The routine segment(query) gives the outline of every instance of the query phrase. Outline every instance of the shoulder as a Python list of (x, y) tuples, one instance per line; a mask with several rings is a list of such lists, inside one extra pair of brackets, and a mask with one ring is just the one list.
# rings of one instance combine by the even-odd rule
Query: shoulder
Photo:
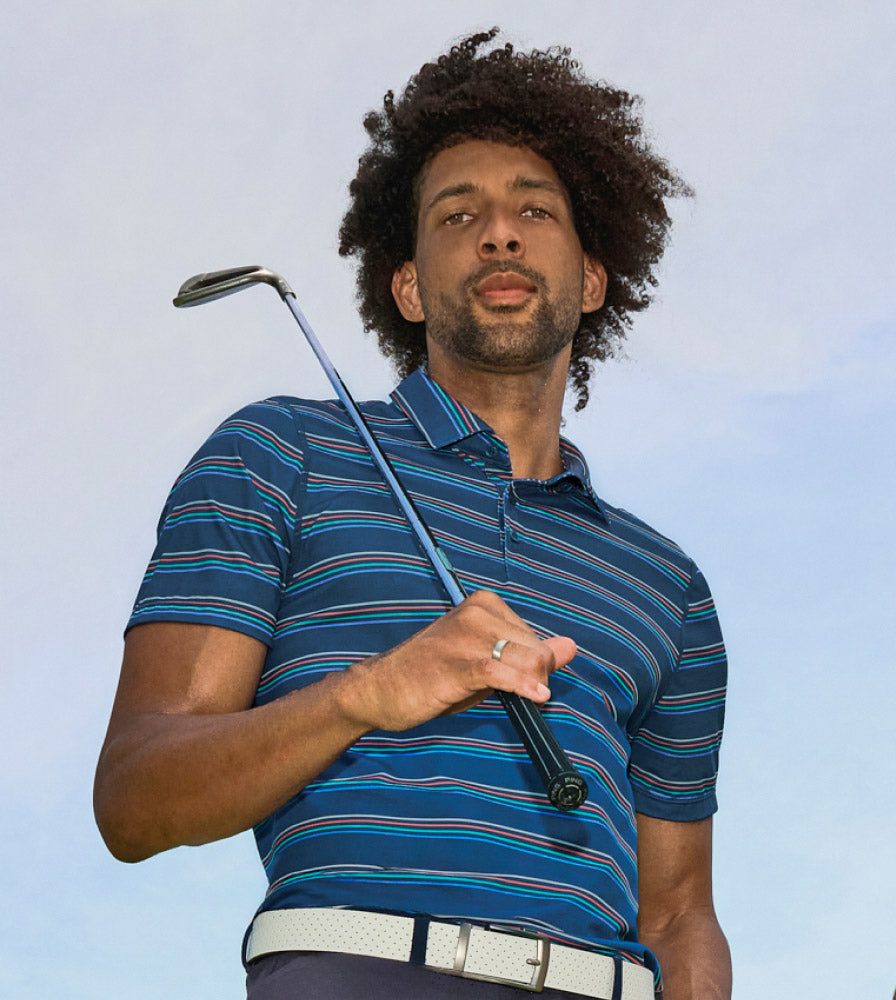
[[(212, 456), (232, 456), (252, 468), (269, 464), (284, 465), (301, 471), (309, 454), (322, 449), (329, 452), (347, 445), (357, 448), (359, 444), (357, 431), (349, 414), (338, 400), (321, 400), (279, 395), (247, 404), (223, 420), (202, 445), (194, 457), (194, 462)], [(396, 422), (396, 416), (389, 404), (382, 401), (372, 401), (358, 404), (368, 422), (380, 429)], [(407, 422), (400, 414), (398, 422)]]
[(578, 477), (600, 511), (602, 528), (598, 529), (605, 539), (640, 559), (657, 561), (675, 567), (677, 571), (690, 576), (695, 571), (692, 560), (676, 542), (625, 508), (613, 505), (595, 491), (586, 457), (573, 442), (561, 436), (561, 451), (565, 469)]
[(306, 432), (320, 433), (330, 428), (336, 431), (350, 421), (344, 409), (336, 400), (318, 400), (284, 396), (273, 396), (244, 406), (223, 420), (210, 436), (204, 447), (229, 447), (243, 453), (258, 449), (277, 453), (286, 461), (299, 456), (306, 449)]
[(693, 617), (714, 617), (716, 610), (710, 586), (700, 566), (678, 543), (626, 509), (612, 506), (602, 501), (612, 539), (625, 555), (621, 562), (643, 581), (670, 596), (682, 615)]
[(604, 508), (610, 523), (617, 532), (640, 540), (644, 544), (661, 550), (684, 555), (683, 549), (673, 540), (648, 523), (625, 508), (611, 505), (604, 500)]
[(716, 608), (710, 587), (701, 569), (690, 555), (679, 545), (644, 521), (622, 508), (616, 508), (603, 504), (611, 525), (620, 539), (636, 553), (640, 565), (647, 565), (679, 596), (681, 612), (689, 622), (701, 619), (715, 619)]
[(635, 551), (643, 558), (654, 562), (661, 567), (677, 576), (686, 584), (699, 572), (693, 560), (678, 543), (645, 521), (624, 508), (611, 505), (603, 501), (603, 508), (608, 520), (609, 529), (622, 545)]
[[(287, 438), (292, 435), (300, 436), (308, 429), (323, 431), (329, 428), (338, 433), (341, 429), (353, 429), (353, 422), (342, 403), (334, 399), (322, 400), (279, 395), (247, 404), (221, 423), (212, 436), (237, 433), (244, 428), (259, 428), (280, 434)], [(396, 418), (389, 404), (380, 400), (358, 403), (366, 419), (389, 421)]]

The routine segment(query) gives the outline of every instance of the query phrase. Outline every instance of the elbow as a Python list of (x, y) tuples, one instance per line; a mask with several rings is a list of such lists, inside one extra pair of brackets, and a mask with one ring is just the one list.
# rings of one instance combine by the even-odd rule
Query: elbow
[(119, 861), (132, 864), (145, 860), (157, 853), (146, 845), (140, 842), (140, 837), (135, 835), (125, 820), (116, 814), (116, 810), (106, 802), (101, 794), (94, 794), (94, 815), (102, 840), (113, 857)]
[(97, 824), (104, 843), (112, 856), (117, 860), (124, 863), (133, 864), (146, 860), (158, 852), (140, 844), (127, 836), (124, 832), (110, 824), (105, 823), (97, 816)]
[(124, 838), (119, 836), (115, 832), (109, 831), (100, 825), (100, 832), (103, 840), (108, 850), (115, 859), (123, 863), (134, 864), (152, 857), (156, 852), (140, 848)]
[(131, 864), (145, 860), (165, 849), (161, 846), (153, 846), (150, 824), (141, 818), (132, 798), (128, 793), (128, 783), (114, 778), (103, 765), (101, 758), (94, 781), (93, 802), (94, 816), (99, 832), (106, 847), (116, 860)]

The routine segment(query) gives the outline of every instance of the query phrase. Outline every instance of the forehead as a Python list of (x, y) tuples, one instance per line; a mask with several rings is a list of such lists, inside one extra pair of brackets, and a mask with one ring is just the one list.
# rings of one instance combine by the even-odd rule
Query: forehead
[(425, 211), (430, 201), (442, 191), (458, 185), (469, 184), (476, 188), (507, 187), (524, 180), (556, 187), (568, 203), (568, 194), (550, 162), (529, 148), (485, 140), (466, 140), (437, 153), (422, 170), (417, 184), (418, 204), (421, 211)]

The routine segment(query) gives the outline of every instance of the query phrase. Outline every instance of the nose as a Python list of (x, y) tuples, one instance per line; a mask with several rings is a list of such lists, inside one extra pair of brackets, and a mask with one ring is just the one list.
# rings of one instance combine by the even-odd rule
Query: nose
[(522, 236), (516, 216), (496, 208), (483, 219), (483, 226), (480, 234), (478, 251), (481, 258), (490, 259), (507, 254), (514, 256), (522, 255), (524, 248)]

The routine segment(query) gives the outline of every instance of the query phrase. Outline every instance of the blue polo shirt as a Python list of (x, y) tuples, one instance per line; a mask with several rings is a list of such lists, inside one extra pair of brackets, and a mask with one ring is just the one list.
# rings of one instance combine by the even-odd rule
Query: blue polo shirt
[[(578, 644), (576, 659), (553, 675), (545, 716), (591, 790), (587, 804), (570, 814), (552, 808), (514, 729), (494, 697), (458, 715), (437, 719), (403, 733), (373, 731), (347, 750), (326, 772), (254, 830), (270, 887), (262, 907), (342, 906), (421, 913), (537, 931), (566, 944), (622, 954), (656, 967), (636, 938), (637, 888), (635, 810), (668, 820), (697, 820), (714, 813), (718, 750), (722, 731), (726, 662), (713, 602), (701, 572), (677, 546), (628, 513), (608, 506), (594, 492), (582, 454), (562, 440), (563, 473), (547, 481), (513, 479), (507, 447), (480, 418), (451, 398), (422, 371), (415, 371), (384, 401), (361, 406), (399, 476), (468, 590), (490, 588), (540, 635), (567, 634)], [(219, 427), (178, 478), (160, 520), (159, 540), (128, 625), (174, 620), (226, 627), (256, 637), (269, 647), (255, 703), (265, 703), (402, 642), (451, 605), (340, 404), (280, 397), (245, 407)]]

